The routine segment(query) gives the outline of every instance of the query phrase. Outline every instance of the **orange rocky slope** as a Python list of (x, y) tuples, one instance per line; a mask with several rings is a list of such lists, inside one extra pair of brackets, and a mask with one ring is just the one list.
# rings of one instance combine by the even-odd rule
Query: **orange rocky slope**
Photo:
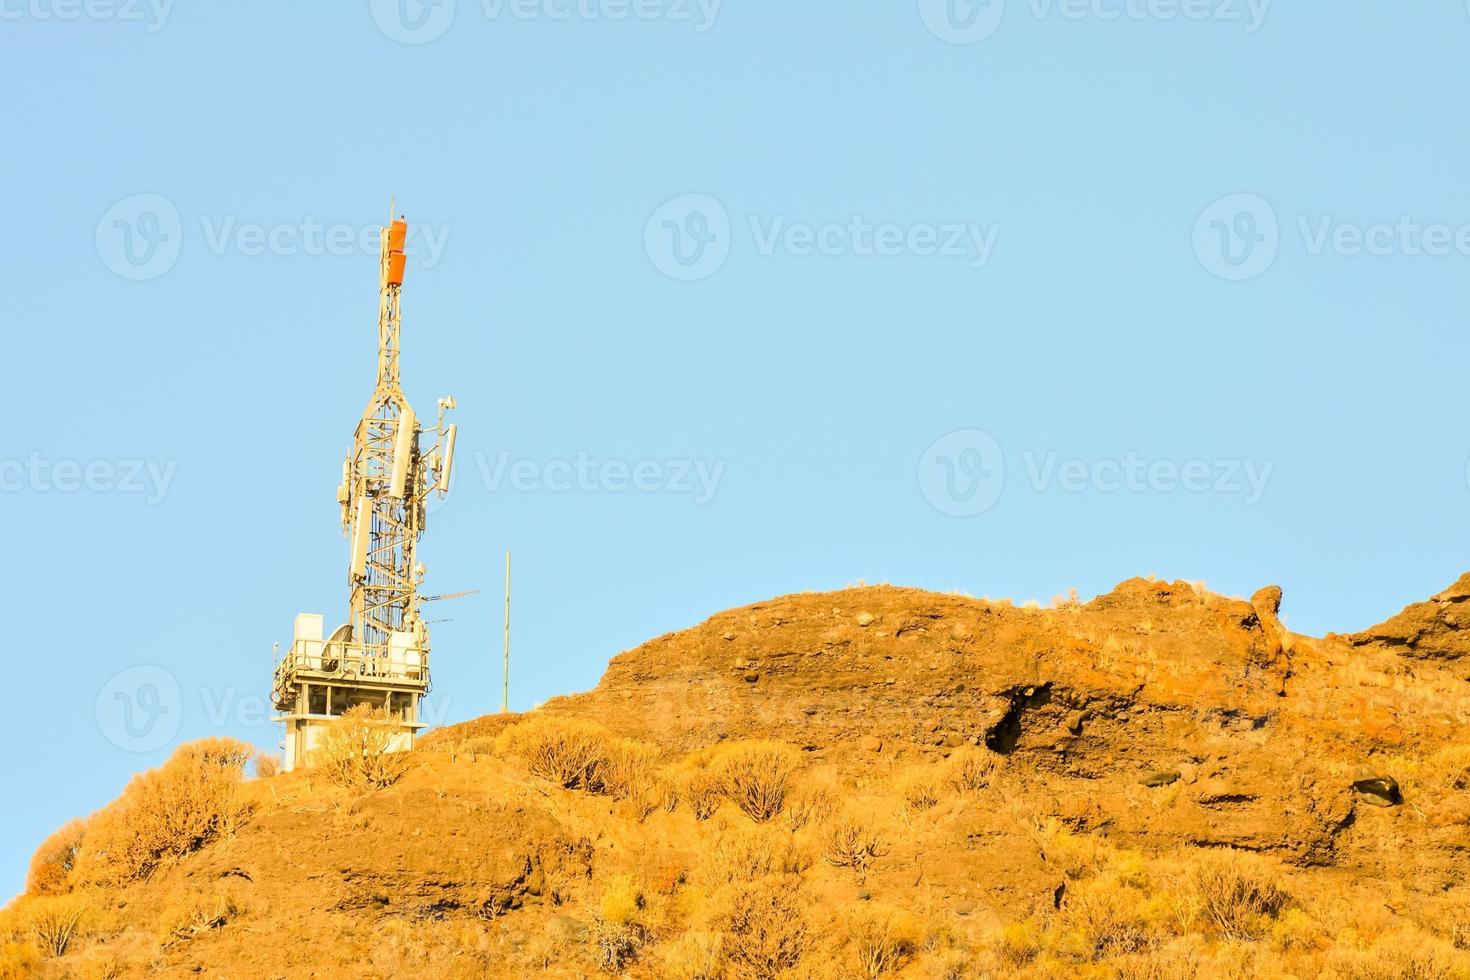
[[(544, 711), (594, 719), (625, 733), (685, 749), (730, 738), (771, 737), (799, 745), (814, 757), (847, 760), (874, 752), (913, 760), (937, 757), (962, 744), (982, 745), (1017, 761), (1054, 800), (1055, 811), (1081, 828), (1137, 838), (1156, 848), (1181, 843), (1272, 852), (1301, 863), (1339, 863), (1361, 807), (1387, 801), (1352, 788), (1357, 780), (1389, 775), (1388, 760), (1407, 751), (1418, 757), (1465, 739), (1467, 676), (1445, 652), (1470, 645), (1457, 631), (1465, 591), (1410, 609), (1382, 626), (1347, 639), (1312, 639), (1287, 632), (1277, 619), (1280, 589), (1263, 588), (1249, 602), (1217, 596), (1189, 584), (1133, 579), (1091, 602), (1044, 610), (884, 586), (790, 596), (719, 614), (693, 629), (666, 635), (615, 658), (595, 691), (549, 702)], [(1140, 781), (1174, 781), (1190, 805), (1161, 813), (1137, 806)], [(1404, 826), (1431, 845), (1449, 824), (1457, 844), (1459, 811), (1419, 813)], [(1455, 848), (1426, 850), (1450, 874)]]
[[(1316, 639), (1289, 633), (1277, 619), (1280, 590), (1264, 588), (1247, 603), (1185, 584), (1133, 579), (1086, 604), (1062, 603), (1051, 610), (887, 586), (795, 595), (732, 610), (617, 656), (594, 691), (553, 700), (528, 716), (492, 716), (430, 734), (401, 781), (373, 792), (333, 787), (311, 772), (247, 782), (250, 816), (234, 833), (122, 889), (78, 889), (93, 924), (68, 954), (36, 968), (52, 975), (139, 976), (587, 976), (605, 963), (609, 894), (634, 888), (638, 945), (617, 968), (632, 976), (716, 976), (685, 969), (690, 939), (723, 934), (726, 976), (741, 975), (731, 894), (779, 878), (776, 894), (800, 895), (807, 952), (789, 976), (859, 976), (852, 919), (882, 904), (919, 918), (918, 934), (885, 973), (906, 977), (1127, 975), (1396, 976), (1430, 954), (1470, 977), (1464, 883), (1470, 821), (1463, 629), (1470, 576), (1445, 593), (1359, 635)], [(793, 790), (826, 786), (882, 838), (870, 868), (855, 876), (825, 860), (821, 825), (752, 824), (730, 803), (701, 820), (686, 801), (664, 808), (547, 785), (490, 736), (530, 719), (587, 720), (657, 747), (661, 778), (674, 785), (709, 746), (770, 738), (800, 750)], [(1158, 912), (1176, 906), (1177, 867), (1224, 848), (1255, 853), (1279, 875), (1301, 916), (1238, 935)], [(912, 780), (976, 755), (1000, 764), (984, 791), (913, 802)], [(768, 859), (754, 871), (731, 874), (731, 850), (746, 854), (755, 839)], [(1120, 938), (1098, 930), (1098, 893), (1134, 911), (1103, 916)], [(169, 928), (183, 907), (205, 909), (184, 936)]]

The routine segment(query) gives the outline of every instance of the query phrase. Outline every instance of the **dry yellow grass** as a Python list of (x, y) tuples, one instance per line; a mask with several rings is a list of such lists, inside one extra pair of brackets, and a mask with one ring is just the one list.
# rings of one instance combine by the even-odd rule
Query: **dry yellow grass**
[[(971, 922), (955, 916), (927, 883), (933, 868), (964, 859), (963, 833), (1001, 801), (959, 789), (948, 777), (957, 762), (924, 765), (916, 778), (903, 766), (876, 765), (867, 779), (833, 782), (825, 772), (791, 772), (778, 819), (759, 822), (733, 805), (702, 821), (686, 805), (642, 819), (611, 796), (664, 778), (657, 759), (642, 746), (597, 734), (590, 792), (549, 790), (526, 782), (527, 757), (517, 750), (474, 762), (433, 751), (390, 788), (343, 790), (330, 834), (362, 835), (397, 807), (421, 808), (427, 791), (436, 820), (451, 819), (476, 792), (538, 809), (607, 842), (583, 872), (536, 878), (543, 909), (505, 907), (492, 924), (478, 919), (417, 920), (404, 913), (367, 918), (334, 952), (363, 966), (354, 976), (585, 976), (596, 972), (693, 980), (885, 978), (958, 980), (982, 975), (1049, 979), (1087, 975), (1147, 978), (1305, 976), (1360, 978), (1467, 976), (1468, 953), (1454, 944), (1468, 904), (1447, 898), (1409, 920), (1361, 901), (1291, 902), (1286, 868), (1260, 856), (1194, 848), (1146, 855), (1052, 820), (1038, 820), (1029, 848), (1064, 888), (1055, 902)], [(217, 836), (194, 852), (162, 862), (150, 880), (100, 886), (74, 872), (61, 878), (62, 898), (97, 908), (68, 931), (66, 919), (44, 922), (34, 901), (16, 904), (0, 922), (0, 977), (119, 978), (146, 975), (154, 963), (245, 955), (246, 936), (284, 926), (270, 902), (241, 902), (236, 893), (256, 887), (243, 878), (188, 872), (216, 848)], [(256, 812), (251, 821), (301, 819), (320, 782), (308, 771), (235, 786), (233, 793), (207, 795)], [(955, 794), (907, 829), (892, 819), (916, 785), (933, 786)], [(722, 750), (670, 758), (670, 772), (719, 774)], [(192, 750), (180, 758), (216, 760), (216, 770), (236, 773), (245, 755)], [(132, 791), (109, 810), (147, 820)], [(456, 832), (493, 838), (497, 827), (471, 821)], [(632, 774), (603, 779), (616, 770), (615, 753), (626, 750)], [(115, 895), (133, 907), (122, 920), (109, 911)], [(450, 867), (446, 853), (435, 848), (434, 867)], [(294, 975), (283, 960), (273, 975)], [(159, 899), (143, 899), (158, 882)], [(122, 924), (142, 917), (142, 930)]]

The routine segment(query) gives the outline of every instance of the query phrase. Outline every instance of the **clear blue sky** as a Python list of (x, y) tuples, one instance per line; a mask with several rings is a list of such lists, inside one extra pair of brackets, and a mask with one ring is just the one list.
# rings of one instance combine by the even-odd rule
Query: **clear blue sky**
[[(1363, 628), (1470, 569), (1466, 357), (1470, 19), (1463, 3), (1247, 5), (1243, 0), (943, 3), (597, 1), (412, 3), (138, 5), (5, 0), (0, 9), (6, 231), (3, 240), (6, 423), (0, 436), (5, 561), (0, 563), (13, 714), (0, 894), (16, 891), (33, 846), (64, 819), (94, 810), (183, 740), (221, 733), (273, 747), (280, 733), (259, 718), (273, 651), (301, 610), (344, 616), (346, 552), (333, 499), (341, 459), (373, 381), (376, 265), (354, 231), (385, 219), (391, 194), (417, 230), (405, 298), (405, 385), (424, 416), (442, 393), (458, 397), (462, 439), (455, 493), (435, 514), (423, 548), (432, 593), (482, 587), (484, 595), (439, 607), (432, 702), (448, 721), (492, 711), (498, 700), (502, 552), (516, 553), (514, 708), (593, 685), (616, 652), (735, 604), (866, 580), (1043, 600), (1072, 586), (1089, 597), (1136, 573), (1199, 579), (1230, 595), (1281, 583), (1289, 624), (1309, 633)], [(118, 693), (164, 715), (165, 744), (120, 729)]]

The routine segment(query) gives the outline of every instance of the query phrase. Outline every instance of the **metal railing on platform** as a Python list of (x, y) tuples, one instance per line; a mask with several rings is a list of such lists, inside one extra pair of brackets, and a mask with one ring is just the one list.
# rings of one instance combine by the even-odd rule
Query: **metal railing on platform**
[(296, 640), (276, 668), (276, 686), (279, 691), (289, 684), (291, 676), (304, 671), (338, 678), (385, 682), (401, 681), (426, 686), (429, 682), (426, 651), (418, 647), (389, 644), (370, 645), (338, 641)]

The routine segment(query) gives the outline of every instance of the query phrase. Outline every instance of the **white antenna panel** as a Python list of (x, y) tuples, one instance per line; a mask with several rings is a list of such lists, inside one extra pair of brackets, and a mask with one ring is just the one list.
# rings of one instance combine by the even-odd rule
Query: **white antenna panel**
[(367, 553), (370, 535), (372, 514), (372, 503), (370, 498), (364, 496), (357, 499), (353, 527), (350, 574), (353, 579), (360, 579), (364, 576)]
[(457, 433), (457, 424), (451, 424), (446, 427), (443, 449), (443, 465), (436, 488), (440, 492), (447, 492), (450, 485)]
[(416, 418), (412, 408), (405, 404), (399, 420), (399, 426), (396, 437), (389, 492), (394, 499), (403, 499), (406, 487), (408, 471), (412, 460), (412, 455), (417, 429)]

